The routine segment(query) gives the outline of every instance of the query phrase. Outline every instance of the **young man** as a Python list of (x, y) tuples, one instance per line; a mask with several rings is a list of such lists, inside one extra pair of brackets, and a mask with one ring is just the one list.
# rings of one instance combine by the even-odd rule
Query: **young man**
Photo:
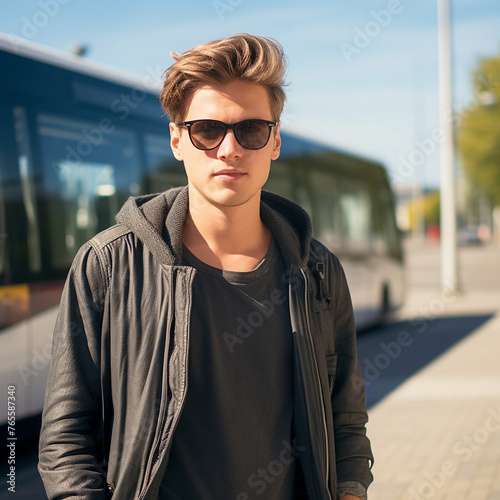
[(372, 457), (365, 431), (366, 416), (364, 391), (357, 382), (361, 376), (357, 360), (353, 314), (345, 278), (337, 259), (312, 237), (308, 214), (292, 202), (260, 190), (268, 178), (271, 161), (279, 156), (281, 142), (279, 120), (285, 97), (282, 87), (285, 67), (282, 48), (270, 38), (239, 35), (198, 46), (180, 55), (167, 71), (161, 101), (170, 118), (171, 146), (176, 158), (184, 162), (189, 186), (160, 194), (130, 199), (116, 218), (119, 224), (96, 236), (80, 250), (70, 270), (55, 330), (53, 356), (43, 416), (39, 468), (49, 498), (115, 499), (232, 500), (351, 499), (366, 498)]

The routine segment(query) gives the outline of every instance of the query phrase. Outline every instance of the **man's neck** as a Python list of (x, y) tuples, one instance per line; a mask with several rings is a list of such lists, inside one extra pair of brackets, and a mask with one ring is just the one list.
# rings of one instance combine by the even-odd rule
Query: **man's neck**
[(217, 207), (212, 205), (196, 204), (190, 204), (183, 231), (183, 242), (196, 257), (207, 264), (220, 269), (242, 272), (247, 272), (255, 269), (265, 256), (269, 248), (271, 240), (271, 234), (260, 218), (260, 196), (251, 202), (237, 207)]

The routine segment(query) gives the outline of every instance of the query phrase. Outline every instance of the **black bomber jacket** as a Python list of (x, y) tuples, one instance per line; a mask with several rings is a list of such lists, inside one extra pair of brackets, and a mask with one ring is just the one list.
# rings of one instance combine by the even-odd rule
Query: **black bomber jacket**
[[(187, 388), (187, 363), (191, 306), (191, 288), (196, 269), (182, 265), (182, 229), (188, 205), (188, 188), (178, 188), (159, 194), (129, 199), (117, 216), (118, 224), (96, 236), (81, 248), (72, 265), (65, 285), (54, 332), (52, 358), (43, 413), (38, 467), (49, 499), (124, 500), (156, 500), (160, 483), (167, 465), (172, 438), (181, 414)], [(370, 469), (373, 459), (365, 427), (367, 420), (364, 390), (356, 352), (355, 328), (350, 296), (342, 268), (335, 256), (311, 236), (311, 223), (305, 211), (287, 199), (262, 191), (261, 218), (271, 231), (289, 268), (290, 315), (294, 342), (294, 381), (296, 389), (294, 420), (296, 441), (301, 450), (300, 461), (309, 499), (336, 500), (338, 482), (355, 481), (367, 488), (372, 480)]]

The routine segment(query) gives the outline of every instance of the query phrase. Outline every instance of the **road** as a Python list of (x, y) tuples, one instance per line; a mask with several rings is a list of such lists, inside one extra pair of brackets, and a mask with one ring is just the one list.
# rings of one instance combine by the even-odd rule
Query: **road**
[[(491, 246), (461, 248), (459, 254), (461, 273), (460, 281), (462, 290), (481, 296), (481, 307), (466, 308), (462, 302), (454, 308), (454, 297), (439, 290), (439, 248), (433, 244), (409, 242), (406, 246), (409, 291), (405, 307), (390, 322), (376, 329), (360, 333), (358, 340), (358, 354), (366, 387), (367, 403), (369, 409), (415, 373), (472, 332), (491, 317), (498, 304), (498, 290), (500, 286), (500, 248)], [(16, 497), (7, 491), (6, 481), (0, 486), (0, 500), (12, 498), (20, 500), (46, 499), (36, 468), (36, 439), (25, 443), (17, 449), (16, 478)], [(30, 425), (36, 428), (36, 422)], [(24, 431), (18, 433), (21, 437)]]

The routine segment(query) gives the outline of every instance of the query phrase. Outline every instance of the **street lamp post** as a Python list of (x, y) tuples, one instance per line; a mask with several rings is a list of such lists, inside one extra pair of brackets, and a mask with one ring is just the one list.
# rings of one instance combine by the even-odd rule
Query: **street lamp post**
[(454, 292), (458, 290), (457, 230), (456, 211), (454, 155), (452, 114), (453, 110), (451, 88), (451, 48), (450, 25), (450, 9), (449, 0), (438, 0), (438, 33), (439, 55), (439, 91), (440, 123), (443, 139), (440, 150), (441, 172), (441, 194), (440, 207), (441, 229), (441, 285), (443, 289)]

